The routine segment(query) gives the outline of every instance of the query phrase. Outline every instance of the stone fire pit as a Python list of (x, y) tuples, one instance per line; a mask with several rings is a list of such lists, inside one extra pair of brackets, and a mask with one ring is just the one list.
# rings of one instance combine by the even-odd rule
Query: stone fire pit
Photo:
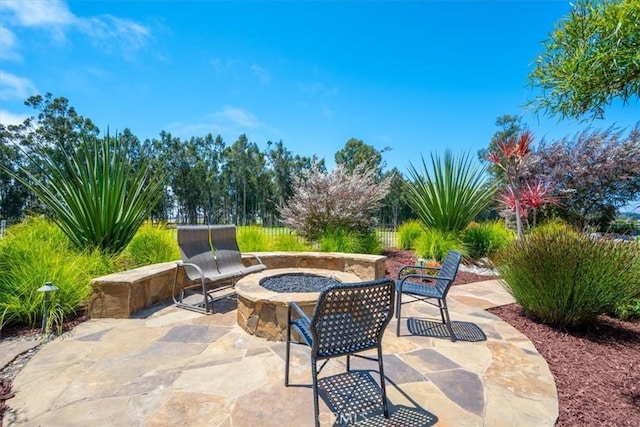
[(300, 305), (307, 314), (312, 315), (320, 290), (309, 292), (299, 292), (299, 289), (289, 289), (285, 292), (278, 292), (261, 286), (261, 282), (270, 278), (285, 277), (282, 284), (273, 283), (266, 285), (270, 287), (287, 286), (292, 282), (309, 282), (304, 286), (313, 286), (314, 280), (304, 280), (308, 277), (319, 276), (343, 283), (358, 282), (362, 280), (353, 273), (321, 269), (303, 268), (283, 268), (267, 270), (249, 275), (238, 281), (235, 287), (238, 301), (237, 322), (242, 328), (250, 334), (265, 338), (269, 340), (282, 341), (286, 340), (287, 310), (289, 302), (294, 301)]

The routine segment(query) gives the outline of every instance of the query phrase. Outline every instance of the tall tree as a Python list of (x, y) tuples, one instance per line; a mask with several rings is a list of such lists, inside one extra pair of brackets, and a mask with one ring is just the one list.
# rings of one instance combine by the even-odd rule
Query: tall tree
[(14, 145), (9, 142), (9, 133), (4, 125), (0, 124), (0, 219), (8, 220), (10, 224), (17, 221), (23, 216), (23, 211), (30, 193), (26, 187), (13, 177), (12, 173), (17, 173), (19, 167), (24, 166), (24, 157), (19, 149)]
[(223, 154), (225, 162), (222, 167), (222, 179), (227, 188), (231, 198), (232, 216), (231, 220), (235, 223), (245, 225), (253, 222), (257, 216), (261, 215), (262, 209), (261, 204), (266, 196), (259, 188), (258, 183), (264, 181), (263, 176), (267, 173), (265, 155), (260, 151), (255, 143), (249, 141), (244, 133), (233, 144), (225, 149)]
[[(495, 124), (499, 129), (492, 137), (487, 148), (480, 149), (478, 152), (478, 156), (481, 161), (488, 161), (487, 156), (490, 153), (494, 152), (499, 152), (498, 143), (516, 137), (527, 129), (527, 125), (522, 123), (522, 116), (506, 114), (496, 118)], [(490, 162), (486, 170), (496, 179), (503, 180), (503, 170)]]
[(640, 0), (577, 0), (573, 5), (570, 14), (562, 18), (544, 43), (544, 52), (537, 57), (535, 67), (529, 76), (531, 85), (540, 87), (543, 92), (533, 102), (537, 111), (543, 110), (552, 115), (574, 118), (580, 118), (587, 115), (593, 118), (603, 118), (605, 109), (616, 97), (625, 102), (640, 100)]
[(335, 154), (335, 160), (337, 165), (343, 165), (345, 169), (348, 173), (352, 173), (358, 166), (362, 165), (367, 168), (375, 170), (378, 178), (381, 177), (383, 165), (382, 158), (382, 153), (391, 149), (387, 147), (379, 151), (374, 147), (365, 143), (361, 140), (355, 138), (351, 138), (346, 143), (344, 147)]
[(402, 222), (410, 218), (415, 217), (408, 203), (407, 196), (407, 183), (401, 172), (395, 167), (390, 171), (386, 172), (382, 177), (389, 182), (389, 190), (385, 198), (382, 203), (382, 207), (380, 213), (380, 223), (384, 225), (390, 225), (395, 228)]
[[(49, 177), (38, 175), (43, 172), (42, 165), (50, 160), (61, 163), (70, 156), (74, 155), (76, 151), (84, 142), (97, 138), (99, 130), (90, 119), (86, 118), (79, 114), (66, 98), (62, 97), (54, 98), (50, 92), (43, 96), (37, 95), (26, 99), (25, 104), (37, 111), (36, 115), (28, 117), (21, 124), (5, 126), (0, 130), (3, 149), (3, 161), (10, 161), (14, 164), (6, 166), (15, 171), (19, 167), (27, 170), (44, 183)], [(17, 182), (7, 178), (8, 187), (7, 191), (11, 191), (11, 199), (7, 198), (5, 207), (12, 210), (11, 216), (23, 217), (25, 208), (39, 213), (47, 209), (38, 200), (33, 192)]]

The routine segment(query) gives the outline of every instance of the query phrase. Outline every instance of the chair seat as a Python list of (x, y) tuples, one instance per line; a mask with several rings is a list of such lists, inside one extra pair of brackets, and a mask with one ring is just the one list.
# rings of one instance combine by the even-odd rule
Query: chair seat
[[(416, 295), (425, 297), (442, 298), (442, 292), (434, 285), (424, 284), (406, 281), (402, 284), (402, 293)], [(400, 280), (397, 283), (397, 289), (400, 290)]]

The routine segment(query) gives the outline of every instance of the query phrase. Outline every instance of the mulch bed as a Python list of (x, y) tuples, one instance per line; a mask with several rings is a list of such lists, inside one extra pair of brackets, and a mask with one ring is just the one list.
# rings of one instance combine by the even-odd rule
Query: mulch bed
[[(555, 379), (559, 398), (559, 416), (557, 427), (576, 426), (622, 426), (635, 427), (640, 426), (640, 318), (633, 321), (622, 321), (603, 316), (586, 330), (566, 332), (554, 329), (548, 326), (534, 322), (524, 316), (522, 308), (515, 303), (489, 310), (529, 338), (547, 362)], [(387, 276), (395, 279), (400, 266), (415, 263), (413, 251), (390, 250), (385, 252)], [(11, 397), (11, 379), (0, 378), (0, 426), (6, 407), (5, 400)], [(491, 276), (483, 276), (460, 270), (453, 285), (457, 285), (491, 279)], [(23, 328), (2, 331), (2, 338), (39, 334), (39, 330)], [(87, 319), (84, 315), (65, 323), (64, 329), (68, 329)]]

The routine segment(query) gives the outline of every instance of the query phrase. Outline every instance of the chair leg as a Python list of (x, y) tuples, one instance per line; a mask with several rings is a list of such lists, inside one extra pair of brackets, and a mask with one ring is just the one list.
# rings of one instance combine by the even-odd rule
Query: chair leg
[(346, 358), (346, 371), (349, 372), (350, 370), (350, 355), (347, 355)]
[(287, 324), (286, 342), (285, 361), (285, 386), (286, 388), (289, 384), (289, 375), (290, 353), (290, 337), (291, 333), (290, 326), (290, 318)]
[(403, 292), (399, 291), (397, 292), (396, 313), (397, 324), (396, 327), (396, 336), (398, 337), (400, 333), (401, 313), (401, 305), (402, 293)]
[(446, 302), (443, 298), (442, 302), (441, 309), (444, 315), (443, 321), (445, 317), (446, 318), (445, 322), (447, 326), (450, 336), (452, 342), (456, 342), (456, 338), (453, 331), (451, 321), (449, 316), (448, 309)]
[(314, 401), (314, 412), (315, 426), (320, 427), (319, 416), (319, 406), (318, 381), (317, 363), (314, 357), (312, 355), (311, 361), (313, 389)]
[(175, 274), (174, 279), (172, 290), (172, 298), (174, 302), (175, 303), (182, 302), (182, 298), (181, 296), (179, 301), (176, 297), (177, 280), (178, 276), (178, 271), (180, 268), (180, 266), (176, 266)]
[(377, 350), (378, 350), (378, 356), (379, 370), (381, 389), (382, 392), (383, 408), (385, 418), (389, 418), (389, 414), (388, 405), (386, 394), (385, 380), (383, 363), (382, 349), (380, 345)]

